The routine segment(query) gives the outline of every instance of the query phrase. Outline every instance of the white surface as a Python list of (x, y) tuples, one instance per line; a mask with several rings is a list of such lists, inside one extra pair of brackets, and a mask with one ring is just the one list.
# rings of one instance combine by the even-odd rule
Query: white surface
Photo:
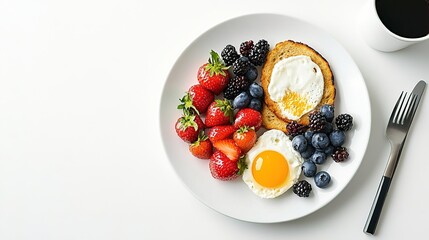
[(358, 17), (358, 27), (363, 37), (368, 44), (373, 48), (377, 50), (388, 52), (396, 51), (417, 43), (429, 40), (429, 34), (423, 37), (417, 38), (406, 38), (395, 34), (387, 29), (382, 22), (379, 17), (377, 13), (376, 6), (376, 0), (366, 0), (366, 4), (361, 10)]
[[(163, 94), (160, 108), (162, 136), (170, 161), (181, 179), (197, 198), (210, 207), (224, 214), (241, 220), (265, 223), (287, 221), (305, 216), (324, 206), (341, 192), (356, 172), (362, 161), (368, 142), (370, 133), (371, 115), (368, 93), (362, 75), (351, 57), (338, 42), (322, 30), (301, 20), (278, 14), (250, 14), (228, 20), (207, 31), (195, 40), (180, 56), (168, 76)], [(333, 71), (337, 92), (335, 109), (338, 114), (346, 112), (354, 116), (355, 128), (347, 134), (348, 139), (345, 145), (350, 150), (350, 161), (339, 164), (328, 160), (326, 164), (318, 166), (318, 170), (325, 170), (331, 174), (332, 182), (329, 188), (319, 189), (314, 186), (313, 196), (305, 201), (300, 198), (295, 197), (291, 191), (278, 199), (270, 200), (262, 199), (252, 194), (242, 181), (237, 181), (225, 183), (213, 179), (209, 171), (208, 162), (193, 158), (188, 149), (188, 144), (184, 143), (176, 134), (174, 126), (181, 113), (176, 107), (185, 92), (193, 85), (197, 83), (196, 74), (199, 66), (206, 62), (211, 49), (220, 52), (228, 44), (235, 44), (239, 49), (239, 44), (247, 39), (265, 39), (271, 43), (272, 47), (278, 42), (286, 40), (285, 36), (290, 39), (308, 44), (314, 48), (328, 60)], [(278, 24), (269, 28), (263, 27), (273, 22)], [(254, 28), (246, 28), (249, 24)], [(241, 204), (230, 204), (234, 202)]]
[[(219, 0), (214, 7), (213, 2), (189, 1), (95, 1), (0, 1), (0, 239), (197, 239), (236, 239), (240, 238), (253, 239), (308, 239), (316, 237), (322, 239), (374, 239), (361, 233), (389, 153), (388, 141), (384, 137), (385, 127), (393, 105), (402, 90), (410, 91), (420, 78), (429, 82), (428, 58), (429, 54), (429, 41), (392, 53), (378, 52), (367, 46), (357, 31), (356, 22), (358, 12), (365, 2), (356, 0), (348, 1), (333, 0), (327, 1), (247, 1), (243, 4), (238, 1)], [(325, 30), (341, 43), (357, 63), (364, 77), (370, 94), (372, 107), (372, 129), (370, 142), (363, 162), (355, 177), (340, 195), (319, 211), (298, 220), (280, 224), (254, 224), (235, 220), (218, 213), (200, 203), (179, 180), (169, 163), (163, 149), (159, 132), (158, 118), (162, 87), (170, 69), (181, 52), (200, 34), (216, 24), (232, 17), (255, 12), (281, 13), (307, 20)], [(429, 116), (429, 98), (426, 93), (417, 113), (386, 202), (377, 233), (377, 239), (419, 239), (426, 234), (426, 222), (421, 219), (429, 214), (429, 188), (424, 186), (428, 167), (426, 139)], [(209, 4), (214, 10), (207, 11)]]

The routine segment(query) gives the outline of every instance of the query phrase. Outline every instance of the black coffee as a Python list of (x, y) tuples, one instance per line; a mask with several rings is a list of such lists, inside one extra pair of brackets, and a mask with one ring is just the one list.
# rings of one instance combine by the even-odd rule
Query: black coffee
[(423, 37), (429, 34), (429, 0), (376, 0), (376, 9), (379, 16), (384, 25), (392, 32), (400, 36), (408, 38), (416, 38)]

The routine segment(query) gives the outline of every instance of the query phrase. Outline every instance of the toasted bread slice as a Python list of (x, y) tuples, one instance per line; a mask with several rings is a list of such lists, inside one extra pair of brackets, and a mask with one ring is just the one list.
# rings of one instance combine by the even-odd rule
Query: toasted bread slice
[(275, 129), (283, 131), (283, 132), (288, 133), (287, 129), (286, 127), (288, 122), (286, 122), (280, 119), (270, 110), (266, 104), (263, 104), (263, 107), (261, 112), (262, 118), (262, 125), (267, 129)]
[[(264, 126), (269, 129), (278, 129), (286, 132), (286, 124), (291, 121), (291, 120), (281, 114), (281, 110), (278, 103), (272, 100), (268, 92), (268, 88), (271, 78), (272, 71), (274, 66), (279, 60), (293, 56), (304, 55), (309, 56), (313, 62), (317, 64), (321, 70), (324, 80), (324, 90), (322, 98), (316, 109), (318, 109), (325, 104), (334, 104), (336, 92), (334, 81), (334, 77), (328, 62), (316, 51), (314, 49), (303, 43), (288, 40), (283, 42), (277, 43), (275, 47), (269, 52), (265, 63), (262, 69), (261, 79), (261, 83), (265, 96), (264, 100), (265, 102), (262, 113)], [(309, 112), (296, 121), (307, 126), (309, 123)]]

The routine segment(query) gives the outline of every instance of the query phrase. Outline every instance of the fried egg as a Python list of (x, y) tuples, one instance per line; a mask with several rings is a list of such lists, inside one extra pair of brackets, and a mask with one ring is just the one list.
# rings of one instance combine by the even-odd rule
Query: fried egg
[(281, 110), (281, 114), (291, 120), (298, 120), (305, 114), (315, 109), (322, 99), (324, 90), (324, 81), (322, 72), (319, 66), (311, 60), (310, 56), (300, 55), (282, 59), (275, 64), (273, 68), (268, 90), (271, 99), (279, 104)]
[(301, 166), (304, 160), (292, 147), (292, 143), (288, 136), (282, 131), (273, 129), (266, 132), (260, 136), (255, 144), (246, 155), (246, 160), (247, 167), (243, 173), (242, 179), (253, 192), (255, 194), (262, 198), (274, 198), (284, 193), (296, 183), (301, 173)]

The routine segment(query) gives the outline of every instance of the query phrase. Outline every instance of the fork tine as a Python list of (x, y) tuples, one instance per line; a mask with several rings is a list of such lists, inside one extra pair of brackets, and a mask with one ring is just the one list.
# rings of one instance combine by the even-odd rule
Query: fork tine
[(416, 109), (416, 103), (418, 99), (418, 96), (415, 94), (411, 94), (413, 98), (412, 99), (411, 104), (410, 102), (409, 108), (406, 115), (404, 119), (404, 124), (411, 118), (412, 118), (413, 115)]
[(403, 108), (401, 115), (398, 121), (399, 124), (404, 124), (406, 117), (410, 111), (411, 109), (411, 105), (414, 99), (414, 95), (412, 94), (410, 94), (407, 99), (407, 101)]
[(399, 108), (398, 108), (404, 93), (402, 90), (401, 94), (398, 99), (393, 109), (391, 116), (390, 115), (389, 123), (394, 123), (395, 118), (397, 115)]
[(400, 117), (404, 110), (404, 103), (407, 96), (407, 92), (402, 92), (401, 95), (402, 97), (400, 101), (400, 104), (397, 109), (395, 114), (394, 123), (399, 124), (400, 124)]

